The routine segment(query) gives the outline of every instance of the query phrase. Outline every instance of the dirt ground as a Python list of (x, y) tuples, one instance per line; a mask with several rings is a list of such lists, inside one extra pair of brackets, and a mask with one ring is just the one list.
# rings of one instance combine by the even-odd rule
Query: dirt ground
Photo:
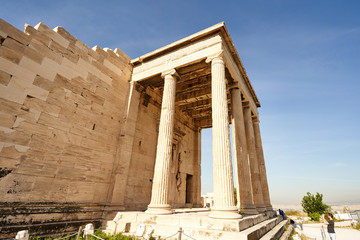
[[(335, 223), (335, 227), (336, 237), (337, 240), (360, 240), (360, 231), (358, 230), (352, 229), (348, 227), (338, 226), (337, 225), (336, 227), (337, 223)], [(321, 223), (318, 223), (314, 224), (303, 224), (303, 234), (304, 234), (309, 237), (314, 238), (318, 240), (322, 240), (321, 229), (322, 225), (324, 229), (327, 237), (327, 239), (326, 240), (330, 239), (327, 233), (326, 227)]]

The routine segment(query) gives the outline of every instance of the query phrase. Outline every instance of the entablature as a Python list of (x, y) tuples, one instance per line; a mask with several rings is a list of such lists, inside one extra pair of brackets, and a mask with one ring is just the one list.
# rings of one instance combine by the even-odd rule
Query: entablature
[[(177, 110), (182, 112), (193, 119), (195, 125), (201, 128), (211, 127), (211, 89), (211, 61), (212, 57), (221, 56), (225, 62), (228, 97), (228, 102), (230, 102), (230, 89), (236, 87), (241, 90), (244, 100), (248, 102), (251, 109), (254, 115), (258, 115), (257, 107), (260, 107), (260, 104), (250, 82), (236, 50), (232, 42), (224, 23), (220, 23), (211, 27), (159, 49), (135, 59), (131, 61), (133, 66), (132, 81), (137, 82), (145, 87), (150, 86), (158, 91), (162, 94), (163, 88), (163, 80), (161, 76), (163, 73), (172, 69), (176, 71), (177, 76), (176, 95), (175, 103)], [(229, 107), (229, 115), (231, 109)]]

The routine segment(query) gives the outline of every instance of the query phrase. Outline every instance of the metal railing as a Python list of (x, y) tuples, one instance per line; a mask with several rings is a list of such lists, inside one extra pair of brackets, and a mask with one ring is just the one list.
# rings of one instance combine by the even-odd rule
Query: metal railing
[[(76, 240), (80, 240), (79, 239), (82, 233), (86, 237), (89, 235), (101, 240), (106, 240), (95, 235), (94, 234), (94, 228), (92, 224), (87, 224), (84, 229), (84, 227), (82, 226), (80, 226), (78, 231), (66, 236), (58, 238), (54, 238), (54, 240), (60, 240), (67, 239), (76, 235), (77, 235)], [(23, 230), (18, 232), (15, 238), (15, 240), (28, 240), (30, 236), (28, 230)]]
[(193, 240), (197, 240), (196, 239), (184, 233), (183, 229), (180, 227), (178, 231), (179, 232), (177, 232), (174, 234), (163, 239), (168, 239), (177, 235), (178, 235), (178, 236), (177, 240), (182, 240), (182, 235), (183, 235)]
[[(96, 238), (100, 240), (105, 240), (95, 235), (94, 234), (94, 229), (92, 224), (87, 224), (84, 229), (84, 226), (80, 226), (78, 231), (73, 233), (69, 235), (58, 238), (54, 238), (54, 240), (62, 240), (70, 238), (76, 235), (76, 240), (79, 240), (80, 237), (83, 233), (85, 237), (87, 236), (91, 236)], [(174, 234), (160, 239), (169, 239), (173, 237), (177, 236), (177, 240), (182, 240), (184, 236), (192, 240), (196, 240), (196, 239), (188, 235), (183, 231), (182, 227), (180, 227), (178, 231)], [(19, 231), (15, 238), (17, 240), (28, 240), (29, 238), (29, 234), (27, 230)], [(140, 239), (147, 239), (142, 236), (141, 235)]]

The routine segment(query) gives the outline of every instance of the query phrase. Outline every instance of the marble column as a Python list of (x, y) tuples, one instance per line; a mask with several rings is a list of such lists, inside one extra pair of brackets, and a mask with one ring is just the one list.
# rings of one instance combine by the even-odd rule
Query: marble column
[(232, 166), (230, 141), (228, 115), (228, 109), (225, 74), (225, 63), (221, 55), (211, 59), (211, 79), (212, 109), (213, 155), (213, 168), (214, 190), (214, 205), (211, 209), (210, 217), (214, 218), (233, 219), (238, 219), (242, 217), (239, 213), (234, 201), (233, 173)]
[(232, 128), (233, 136), (234, 162), (236, 181), (238, 200), (238, 208), (245, 214), (256, 214), (258, 213), (254, 205), (250, 172), (249, 159), (247, 148), (246, 135), (245, 131), (244, 118), (242, 106), (241, 92), (239, 88), (232, 88), (231, 92)]
[(169, 202), (170, 173), (170, 168), (172, 149), (173, 131), (174, 123), (175, 103), (176, 81), (175, 75), (177, 71), (172, 70), (162, 74), (164, 78), (164, 87), (162, 101), (160, 121), (155, 164), (152, 191), (151, 201), (146, 212), (150, 214), (171, 214), (172, 212)]
[(256, 150), (258, 159), (259, 170), (260, 174), (260, 179), (263, 197), (265, 206), (267, 210), (273, 210), (270, 200), (269, 190), (268, 185), (266, 172), (266, 168), (264, 158), (263, 150), (260, 131), (259, 123), (259, 119), (257, 117), (253, 119), (253, 124), (255, 139)]
[(255, 139), (253, 125), (251, 114), (251, 110), (249, 106), (248, 105), (244, 105), (244, 115), (246, 135), (247, 139), (247, 143), (249, 154), (249, 160), (251, 176), (252, 187), (253, 197), (254, 203), (257, 210), (257, 211), (261, 213), (266, 211), (265, 205), (264, 204), (262, 191), (260, 179), (260, 173), (258, 163), (256, 148), (255, 143)]
[(193, 165), (194, 169), (194, 175), (195, 179), (194, 184), (195, 189), (194, 193), (195, 193), (193, 205), (196, 208), (203, 207), (201, 203), (201, 131), (202, 130), (198, 129), (194, 131), (194, 146), (193, 144), (194, 149), (193, 151), (194, 161)]

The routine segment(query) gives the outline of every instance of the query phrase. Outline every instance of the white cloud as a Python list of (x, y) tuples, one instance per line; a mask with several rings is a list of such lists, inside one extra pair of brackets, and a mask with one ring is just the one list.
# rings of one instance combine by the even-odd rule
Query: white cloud
[(346, 166), (346, 164), (342, 162), (338, 162), (334, 163), (330, 166), (335, 167), (341, 167)]

